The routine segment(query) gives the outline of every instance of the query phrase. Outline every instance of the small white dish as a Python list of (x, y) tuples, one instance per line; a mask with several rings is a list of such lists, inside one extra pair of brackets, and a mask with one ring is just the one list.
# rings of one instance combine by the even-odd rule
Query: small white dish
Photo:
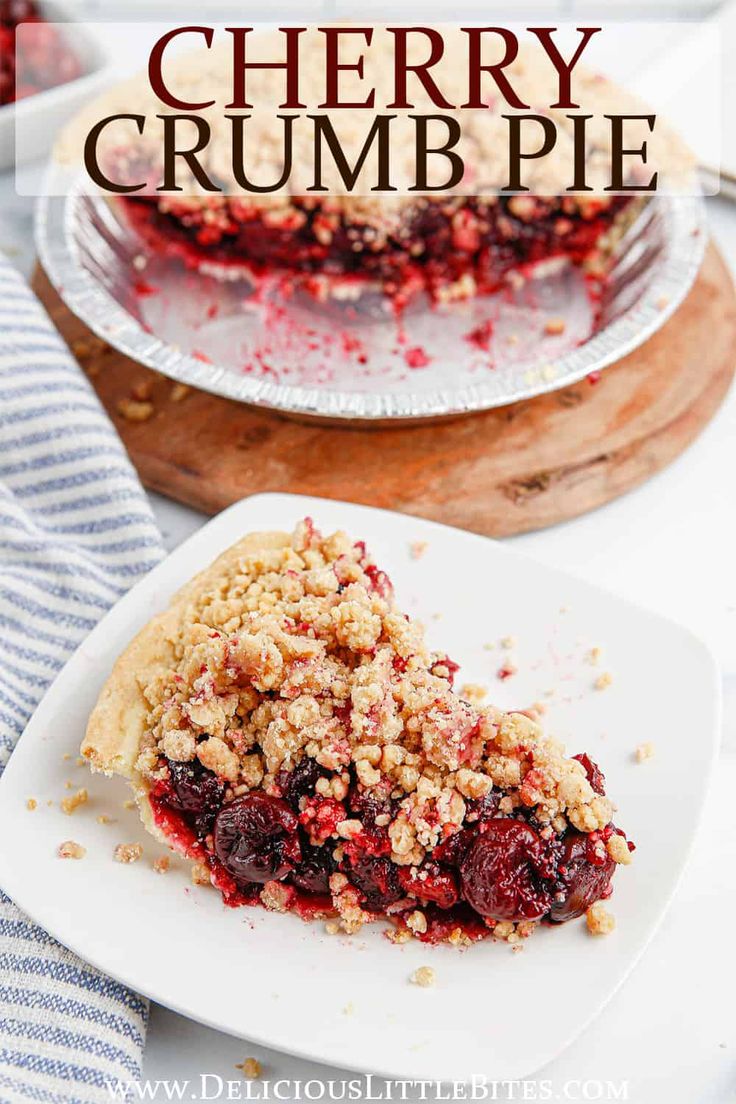
[(84, 72), (75, 79), (39, 92), (17, 102), (0, 106), (0, 171), (10, 168), (14, 164), (18, 167), (41, 158), (49, 152), (63, 125), (85, 102), (102, 89), (108, 77), (110, 60), (107, 49), (101, 37), (93, 32), (90, 26), (76, 20), (76, 7), (63, 0), (42, 0), (39, 7), (47, 23), (66, 23), (69, 43), (83, 64)]
[[(13, 842), (0, 850), (0, 886), (39, 924), (87, 960), (153, 999), (212, 1027), (304, 1057), (393, 1077), (469, 1081), (475, 1073), (500, 1080), (526, 1077), (561, 1051), (601, 1009), (632, 968), (658, 926), (681, 874), (703, 809), (718, 739), (719, 692), (716, 668), (706, 648), (683, 628), (482, 537), (390, 512), (306, 497), (275, 494), (244, 499), (208, 523), (123, 598), (88, 637), (47, 694), (21, 739), (0, 784), (0, 839)], [(328, 936), (321, 925), (250, 908), (226, 909), (214, 890), (192, 886), (184, 860), (176, 859), (165, 877), (153, 873), (150, 861), (163, 851), (146, 836), (134, 813), (124, 809), (125, 787), (75, 764), (88, 713), (114, 660), (129, 639), (191, 575), (248, 530), (290, 527), (308, 513), (322, 529), (342, 528), (365, 541), (393, 580), (401, 607), (425, 621), (431, 642), (463, 664), (458, 680), (489, 685), (490, 697), (506, 708), (547, 701), (546, 726), (574, 752), (586, 750), (601, 764), (618, 809), (617, 819), (637, 845), (634, 864), (617, 872), (612, 903), (617, 929), (605, 939), (588, 935), (583, 920), (536, 932), (519, 954), (491, 940), (463, 951), (411, 943), (397, 948), (382, 937), (380, 923), (351, 938)], [(68, 818), (58, 808), (67, 781), (89, 787), (90, 801)], [(143, 842), (145, 858), (131, 866), (111, 861), (117, 842)], [(70, 837), (88, 848), (83, 861), (62, 861), (55, 855), (59, 844)], [(438, 980), (431, 990), (409, 984), (409, 976), (420, 964), (433, 966)], [(633, 749), (648, 739), (656, 745), (654, 759), (637, 765)], [(512, 656), (519, 672), (502, 682), (496, 673)], [(597, 691), (593, 685), (605, 670), (614, 674), (610, 688)], [(426, 540), (424, 555), (412, 559), (410, 546)], [(590, 649), (603, 648), (600, 666), (590, 663)], [(115, 818), (115, 824), (99, 824), (102, 812)], [(30, 796), (39, 803), (32, 813), (25, 806)]]

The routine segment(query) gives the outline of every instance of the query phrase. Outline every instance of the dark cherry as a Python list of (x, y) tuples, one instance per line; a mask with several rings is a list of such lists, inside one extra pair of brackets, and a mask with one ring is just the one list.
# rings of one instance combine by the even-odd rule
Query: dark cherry
[(558, 887), (553, 897), (550, 919), (561, 922), (581, 916), (594, 902), (607, 895), (615, 867), (614, 861), (607, 857), (599, 866), (589, 862), (590, 840), (586, 834), (570, 829), (564, 836), (558, 864)]
[(280, 880), (297, 867), (302, 858), (298, 832), (298, 819), (284, 800), (259, 792), (251, 792), (235, 799), (222, 807), (215, 820), (214, 833), (214, 847), (217, 858), (239, 883), (262, 883), (272, 880)]
[(464, 828), (448, 837), (434, 848), (431, 856), (439, 862), (450, 867), (458, 867), (477, 838), (479, 830), (477, 826), (470, 828)]
[(605, 778), (603, 773), (595, 762), (585, 752), (572, 757), (580, 763), (584, 767), (587, 779), (594, 791), (601, 796), (605, 795)]
[(195, 817), (209, 812), (216, 813), (222, 803), (226, 785), (212, 772), (203, 767), (198, 761), (184, 763), (168, 760), (170, 790), (167, 796), (167, 804), (176, 810)]
[(460, 864), (462, 892), (466, 901), (483, 917), (498, 920), (538, 920), (549, 911), (552, 899), (538, 872), (546, 865), (544, 843), (538, 834), (524, 822), (508, 819), (494, 819), (487, 822)]
[(398, 879), (397, 867), (386, 858), (365, 856), (356, 859), (345, 872), (352, 884), (361, 891), (364, 896), (363, 907), (369, 911), (379, 912), (401, 899), (404, 894)]
[(401, 867), (398, 871), (398, 880), (405, 892), (423, 900), (434, 902), (442, 909), (449, 909), (459, 900), (459, 893), (455, 876), (450, 870), (444, 869), (435, 861), (427, 860), (414, 875), (411, 867)]
[(477, 799), (469, 799), (466, 803), (466, 812), (465, 821), (468, 823), (474, 823), (486, 821), (494, 817), (498, 809), (501, 795), (497, 789), (493, 788), (484, 797)]
[(328, 773), (312, 758), (305, 755), (291, 771), (280, 771), (277, 778), (277, 783), (281, 791), (282, 796), (295, 811), (299, 811), (299, 802), (302, 797), (313, 795), (316, 782)]
[(394, 818), (398, 802), (391, 798), (388, 788), (382, 790), (380, 785), (371, 791), (362, 790), (355, 784), (350, 791), (348, 799), (348, 805), (352, 816), (361, 820), (365, 831), (372, 832), (379, 828), (376, 824), (376, 818), (380, 816), (388, 816), (390, 821)]
[(289, 882), (304, 893), (311, 895), (328, 895), (330, 891), (329, 886), (329, 878), (336, 868), (336, 864), (328, 847), (321, 847), (317, 848), (310, 845), (302, 833), (301, 844), (302, 859), (299, 864), (290, 874), (288, 878)]

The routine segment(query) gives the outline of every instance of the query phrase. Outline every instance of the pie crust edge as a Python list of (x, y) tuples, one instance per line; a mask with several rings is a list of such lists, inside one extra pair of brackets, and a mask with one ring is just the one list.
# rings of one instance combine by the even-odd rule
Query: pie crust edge
[[(103, 686), (89, 720), (80, 751), (93, 770), (109, 775), (118, 774), (132, 782), (139, 799), (147, 794), (148, 787), (135, 768), (141, 740), (144, 735), (149, 708), (140, 687), (140, 680), (151, 672), (172, 666), (174, 661), (174, 642), (181, 617), (189, 602), (200, 592), (206, 593), (213, 585), (225, 583), (243, 555), (261, 550), (281, 548), (289, 544), (291, 535), (278, 531), (253, 532), (240, 539), (188, 582), (174, 595), (167, 609), (153, 617), (136, 635), (118, 658)], [(139, 801), (142, 813), (147, 803)]]

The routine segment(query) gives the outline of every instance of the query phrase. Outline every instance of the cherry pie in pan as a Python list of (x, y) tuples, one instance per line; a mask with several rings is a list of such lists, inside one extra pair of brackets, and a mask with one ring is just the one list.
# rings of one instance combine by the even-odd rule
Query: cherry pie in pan
[[(662, 119), (648, 139), (648, 160), (626, 159), (626, 185), (620, 195), (610, 191), (612, 140), (606, 114), (643, 110), (638, 99), (584, 65), (576, 63), (571, 80), (572, 95), (591, 118), (585, 141), (586, 188), (570, 192), (576, 138), (571, 115), (562, 109), (549, 109), (559, 95), (556, 72), (540, 50), (525, 44), (504, 72), (521, 100), (554, 119), (559, 133), (551, 155), (525, 161), (522, 195), (503, 194), (507, 185), (508, 105), (489, 80), (482, 109), (460, 110), (468, 94), (467, 40), (459, 27), (444, 27), (445, 49), (432, 74), (451, 105), (445, 112), (462, 120), (462, 134), (457, 146), (465, 168), (462, 182), (451, 190), (412, 194), (416, 137), (410, 113), (392, 115), (391, 156), (393, 194), (375, 192), (375, 152), (371, 145), (355, 187), (350, 193), (327, 156), (317, 190), (309, 170), (314, 161), (314, 136), (304, 117), (295, 122), (289, 180), (271, 193), (246, 192), (236, 176), (228, 143), (230, 133), (216, 109), (197, 112), (210, 122), (213, 137), (198, 156), (210, 184), (221, 191), (205, 195), (199, 182), (178, 181), (178, 191), (162, 194), (151, 183), (160, 179), (160, 167), (141, 168), (152, 152), (144, 143), (130, 151), (115, 131), (103, 138), (99, 153), (112, 178), (147, 189), (115, 201), (127, 220), (156, 254), (181, 260), (189, 267), (225, 278), (280, 276), (319, 299), (353, 300), (366, 290), (382, 293), (398, 308), (423, 291), (437, 302), (496, 291), (510, 272), (555, 259), (583, 264), (600, 274), (611, 250), (642, 204), (632, 189), (645, 187), (657, 167), (660, 192), (680, 188), (692, 158)], [(178, 87), (200, 101), (203, 87), (216, 103), (226, 104), (232, 94), (231, 51), (216, 46), (169, 62)], [(248, 171), (261, 185), (280, 180), (284, 165), (283, 135), (271, 112), (249, 114), (244, 141)], [(312, 109), (324, 99), (325, 48), (321, 33), (310, 27), (301, 35), (300, 94)], [(393, 102), (394, 40), (385, 28), (375, 27), (366, 66), (379, 106)], [(104, 103), (104, 114), (135, 109), (153, 118), (162, 107), (140, 78), (109, 93)], [(360, 164), (366, 137), (366, 112), (343, 110), (332, 115), (348, 164)], [(255, 105), (279, 104), (283, 96), (284, 72), (270, 67), (248, 73), (248, 95)], [(263, 30), (249, 39), (248, 56), (270, 59), (283, 55), (283, 41)], [(437, 110), (425, 87), (416, 81), (410, 91), (417, 112)], [(446, 162), (429, 159), (429, 185), (439, 188), (448, 175)], [(345, 100), (360, 92), (343, 72)], [(427, 46), (421, 39), (409, 41), (419, 60)]]
[(365, 289), (379, 289), (399, 309), (423, 291), (436, 303), (496, 291), (510, 272), (555, 259), (584, 265), (596, 275), (604, 272), (608, 254), (642, 203), (629, 197), (540, 197), (521, 196), (420, 198), (409, 204), (385, 198), (378, 202), (356, 201), (346, 197), (291, 197), (288, 202), (271, 205), (233, 197), (134, 197), (122, 201), (126, 220), (157, 255), (183, 261), (188, 267), (227, 277), (246, 276), (255, 281), (278, 272), (319, 299), (353, 299)]
[(633, 847), (615, 824), (602, 773), (585, 753), (571, 757), (526, 714), (475, 707), (452, 689), (456, 663), (426, 649), (421, 628), (397, 609), (389, 577), (374, 564), (364, 545), (339, 532), (324, 537), (307, 518), (292, 533), (255, 533), (244, 538), (183, 589), (166, 612), (150, 621), (117, 662), (92, 714), (81, 750), (93, 769), (129, 778), (145, 825), (155, 836), (197, 863), (198, 879), (207, 878), (230, 906), (261, 904), (272, 910), (328, 920), (349, 934), (374, 919), (390, 920), (389, 936), (465, 945), (487, 936), (515, 941), (530, 934), (539, 921), (558, 923), (581, 916), (611, 894), (615, 865), (629, 863)]

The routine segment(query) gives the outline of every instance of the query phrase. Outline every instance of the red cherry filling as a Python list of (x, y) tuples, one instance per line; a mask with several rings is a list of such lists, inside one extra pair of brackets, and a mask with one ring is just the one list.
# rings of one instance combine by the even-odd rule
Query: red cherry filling
[[(467, 916), (493, 920), (538, 920), (544, 917), (559, 923), (582, 915), (596, 901), (610, 895), (614, 866), (605, 845), (616, 829), (611, 825), (599, 832), (582, 833), (570, 828), (560, 840), (544, 841), (535, 821), (495, 817), (500, 795), (494, 790), (481, 800), (468, 803), (466, 826), (440, 843), (419, 868), (397, 866), (389, 860), (390, 843), (383, 819), (393, 819), (397, 803), (382, 790), (368, 792), (353, 783), (346, 804), (313, 795), (317, 779), (326, 772), (307, 756), (292, 771), (282, 772), (278, 779), (283, 798), (254, 791), (223, 805), (227, 784), (196, 761), (189, 763), (166, 761), (168, 772), (152, 794), (153, 810), (169, 835), (176, 834), (165, 815), (173, 816), (180, 829), (192, 832), (190, 848), (194, 855), (199, 841), (211, 836), (212, 860), (224, 879), (232, 878), (230, 897), (236, 903), (253, 903), (258, 884), (286, 878), (296, 891), (310, 898), (329, 897), (329, 876), (340, 868), (360, 893), (364, 909), (381, 914), (400, 902), (399, 912), (414, 907), (406, 898), (415, 898), (433, 918), (432, 940), (450, 923), (468, 928)], [(344, 845), (343, 860), (334, 860), (332, 835), (338, 822), (347, 816), (345, 805), (364, 825), (360, 835)], [(588, 755), (578, 756), (595, 791), (602, 792), (603, 776)]]
[(488, 919), (516, 921), (541, 919), (548, 911), (553, 901), (539, 873), (546, 867), (545, 845), (540, 836), (529, 826), (519, 821), (508, 819), (494, 819), (487, 822), (470, 849), (461, 861), (460, 872), (463, 896), (480, 915)]
[(588, 782), (596, 793), (602, 796), (605, 796), (605, 778), (603, 773), (595, 762), (585, 752), (572, 757), (584, 767)]
[(214, 847), (217, 858), (239, 883), (262, 883), (283, 878), (299, 864), (302, 857), (298, 834), (298, 820), (285, 801), (259, 792), (251, 792), (235, 799), (222, 807), (215, 820), (214, 833)]
[[(550, 915), (551, 920), (561, 922), (581, 916), (595, 901), (608, 896), (615, 863), (604, 851), (601, 858), (593, 853), (590, 836), (571, 829), (566, 834), (562, 842), (562, 852), (558, 862), (557, 878), (560, 887), (554, 895)], [(590, 860), (595, 857), (595, 863)]]
[(225, 784), (213, 773), (205, 768), (197, 761), (187, 763), (172, 761), (168, 761), (168, 783), (165, 795), (166, 804), (175, 811), (183, 813), (199, 838), (206, 836), (210, 831), (216, 815), (222, 803), (225, 791)]
[(277, 777), (277, 782), (282, 796), (294, 810), (298, 813), (300, 799), (308, 795), (313, 795), (316, 783), (320, 777), (325, 776), (328, 772), (317, 763), (315, 759), (305, 755), (291, 771), (280, 771)]
[(474, 823), (483, 822), (494, 817), (497, 811), (501, 796), (500, 792), (493, 787), (488, 793), (481, 798), (477, 799), (469, 799), (466, 803), (466, 814), (465, 819), (467, 823)]
[(457, 903), (459, 896), (456, 879), (452, 872), (443, 868), (437, 863), (430, 860), (425, 862), (414, 874), (412, 867), (401, 867), (398, 871), (398, 880), (404, 891), (424, 901), (435, 902), (440, 909), (448, 909)]
[(304, 893), (311, 895), (329, 895), (329, 878), (336, 868), (336, 864), (329, 849), (325, 847), (317, 848), (313, 847), (302, 839), (301, 843), (302, 859), (298, 866), (292, 871), (288, 877), (289, 882)]
[[(472, 274), (481, 293), (497, 289), (508, 271), (552, 257), (567, 256), (576, 263), (585, 259), (630, 199), (616, 196), (607, 206), (585, 212), (567, 210), (565, 200), (537, 198), (531, 220), (516, 218), (506, 196), (491, 208), (487, 203), (467, 197), (464, 218), (479, 216), (485, 228), (479, 233), (456, 235), (455, 217), (439, 204), (418, 205), (412, 221), (376, 248), (374, 228), (351, 220), (339, 219), (325, 241), (320, 209), (294, 200), (299, 215), (296, 224), (265, 219), (257, 208), (229, 201), (221, 223), (211, 224), (206, 206), (159, 209), (153, 196), (124, 199), (128, 217), (149, 244), (161, 254), (176, 257), (195, 269), (207, 259), (221, 265), (247, 265), (256, 275), (278, 271), (303, 278), (306, 290), (312, 286), (311, 273), (319, 273), (320, 277), (379, 280), (399, 310), (418, 288), (425, 287), (433, 298), (445, 285)], [(374, 588), (384, 590), (391, 583), (370, 564)]]
[(216, 812), (222, 803), (225, 787), (224, 783), (213, 773), (205, 768), (197, 761), (187, 763), (168, 761), (170, 788), (168, 802), (174, 809), (186, 813), (197, 815), (210, 811)]
[(367, 911), (382, 912), (404, 896), (398, 877), (398, 868), (386, 858), (365, 856), (354, 860), (346, 872), (351, 883), (360, 890), (364, 897), (363, 906)]
[[(362, 791), (357, 787), (352, 788), (348, 800), (351, 817), (359, 819), (363, 825), (363, 829), (355, 849), (369, 855), (378, 856), (391, 853), (391, 846), (386, 825), (395, 817), (398, 803), (378, 787), (372, 792)], [(383, 823), (379, 825), (375, 822), (380, 818)]]

